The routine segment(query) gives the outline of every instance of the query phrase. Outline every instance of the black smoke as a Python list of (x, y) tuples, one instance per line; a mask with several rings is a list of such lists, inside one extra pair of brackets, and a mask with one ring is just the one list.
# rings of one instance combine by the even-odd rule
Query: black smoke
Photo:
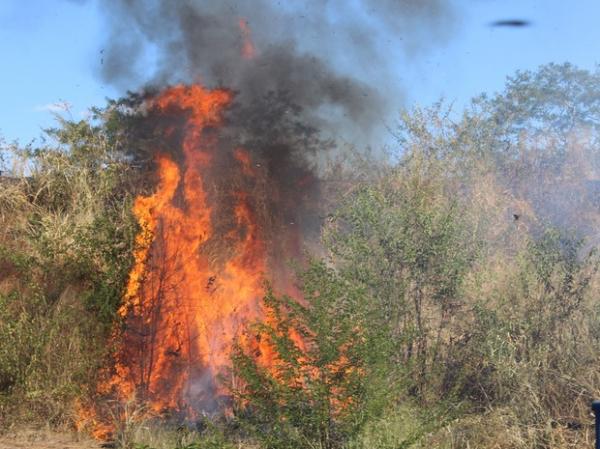
[[(219, 256), (227, 253), (227, 245), (232, 232), (248, 232), (235, 223), (234, 210), (237, 192), (244, 191), (268, 252), (270, 272), (265, 274), (277, 289), (287, 283), (289, 258), (301, 258), (303, 243), (316, 240), (320, 226), (321, 184), (315, 164), (323, 154), (336, 147), (336, 140), (366, 139), (377, 126), (383, 126), (390, 105), (402, 102), (402, 87), (389, 80), (397, 79), (396, 48), (410, 56), (444, 40), (448, 36), (454, 21), (447, 0), (308, 0), (301, 2), (278, 0), (223, 1), (219, 0), (103, 0), (97, 4), (105, 11), (107, 40), (102, 45), (100, 73), (104, 81), (134, 92), (116, 103), (135, 113), (121, 115), (126, 131), (124, 145), (129, 156), (152, 171), (153, 154), (166, 153), (183, 164), (181, 148), (186, 132), (186, 111), (175, 107), (166, 111), (153, 109), (151, 100), (170, 84), (199, 82), (209, 88), (227, 88), (233, 92), (233, 102), (225, 113), (223, 127), (204, 130), (206, 141), (215, 142), (217, 150), (209, 172), (203, 178), (213, 215), (214, 235), (198, 250), (218, 266)], [(205, 411), (213, 408), (214, 391), (207, 387), (214, 378), (201, 373), (190, 373), (190, 391), (197, 391), (187, 400)], [(256, 52), (253, 58), (243, 58), (244, 36), (239, 20), (247, 24)], [(247, 176), (234, 156), (240, 147), (251, 155), (253, 176)], [(181, 208), (196, 208), (181, 196)], [(208, 401), (195, 397), (208, 392)]]
[[(140, 92), (131, 98), (142, 100), (170, 84), (200, 82), (209, 88), (224, 87), (233, 91), (235, 100), (227, 112), (224, 128), (220, 129), (221, 169), (216, 179), (231, 186), (236, 163), (231, 156), (234, 148), (245, 147), (266, 179), (271, 196), (262, 202), (271, 223), (269, 229), (301, 225), (303, 231), (318, 229), (319, 182), (314, 163), (341, 139), (363, 145), (378, 127), (382, 129), (391, 106), (401, 104), (403, 87), (396, 83), (399, 53), (410, 57), (444, 42), (449, 36), (456, 21), (451, 1), (443, 0), (249, 0), (245, 1), (195, 0), (104, 0), (98, 4), (107, 20), (106, 41), (102, 45), (100, 73), (103, 80), (120, 88)], [(165, 118), (161, 116), (136, 119), (132, 134), (140, 144), (131, 146), (142, 159), (150, 160), (162, 133)], [(239, 21), (247, 24), (255, 51), (254, 58), (243, 58), (244, 38)], [(173, 142), (159, 145), (162, 151), (178, 152)]]
[[(157, 86), (181, 82), (186, 83), (200, 81), (209, 87), (224, 86), (239, 92), (238, 101), (248, 104), (270, 92), (284, 92), (292, 103), (302, 108), (305, 119), (309, 124), (340, 131), (339, 125), (366, 132), (374, 125), (381, 124), (390, 105), (402, 101), (402, 87), (390, 80), (397, 78), (397, 50), (413, 55), (447, 39), (455, 23), (451, 2), (444, 0), (307, 0), (303, 1), (275, 0), (222, 1), (210, 0), (103, 0), (99, 5), (107, 20), (106, 41), (103, 46), (100, 70), (103, 80), (124, 89), (135, 90), (149, 84)], [(257, 55), (251, 60), (242, 58), (243, 35), (239, 27), (239, 20), (247, 22)]]

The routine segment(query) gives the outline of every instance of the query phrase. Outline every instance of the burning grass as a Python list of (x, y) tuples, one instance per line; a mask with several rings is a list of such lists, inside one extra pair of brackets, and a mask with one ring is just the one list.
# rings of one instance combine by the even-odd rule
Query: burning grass
[[(484, 112), (468, 112), (458, 125), (438, 108), (407, 115), (401, 142), (405, 151), (396, 162), (345, 166), (361, 174), (351, 181), (319, 175), (293, 151), (298, 142), (317, 144), (305, 134), (288, 136), (293, 120), (261, 140), (256, 126), (246, 133), (232, 92), (180, 85), (134, 99), (127, 115), (115, 105), (98, 118), (100, 124), (66, 122), (54, 133), (58, 147), (22, 154), (31, 168), (0, 191), (0, 408), (2, 419), (43, 420), (114, 439), (123, 447), (181, 447), (358, 448), (363, 447), (516, 448), (567, 448), (590, 443), (591, 432), (588, 400), (599, 392), (597, 291), (600, 282), (596, 224), (600, 221), (593, 190), (600, 162), (594, 137), (542, 138), (500, 130)], [(326, 260), (300, 264), (298, 275), (284, 262), (300, 257), (308, 226), (319, 210), (318, 183), (343, 187), (343, 192), (329, 192), (321, 202), (335, 206), (324, 218), (320, 251)], [(520, 153), (509, 152), (511, 139), (518, 139)], [(532, 181), (513, 175), (526, 172)]]
[[(195, 85), (173, 87), (148, 101), (149, 114), (168, 117), (165, 121), (179, 123), (179, 127), (167, 127), (167, 140), (181, 144), (180, 148), (170, 152), (183, 155), (177, 159), (168, 154), (158, 154), (156, 161), (158, 184), (153, 195), (137, 197), (132, 208), (139, 225), (133, 265), (118, 314), (122, 320), (113, 337), (118, 346), (114, 366), (105, 369), (106, 379), (98, 385), (98, 396), (124, 403), (132, 400), (145, 405), (154, 416), (166, 414), (185, 420), (194, 420), (205, 414), (225, 413), (229, 407), (228, 389), (220, 379), (231, 368), (230, 359), (234, 345), (250, 324), (262, 316), (260, 300), (264, 294), (263, 283), (273, 265), (264, 235), (268, 231), (255, 212), (261, 199), (251, 195), (260, 175), (248, 152), (241, 148), (233, 148), (230, 168), (239, 180), (234, 185), (217, 181), (219, 196), (226, 198), (234, 204), (219, 204), (207, 189), (215, 175), (213, 168), (220, 149), (215, 132), (221, 125), (223, 110), (232, 99), (227, 91), (210, 91)], [(106, 434), (106, 411), (99, 410), (97, 419), (93, 413), (82, 413), (82, 421), (95, 421), (99, 436)], [(268, 348), (260, 346), (261, 359), (268, 360)]]

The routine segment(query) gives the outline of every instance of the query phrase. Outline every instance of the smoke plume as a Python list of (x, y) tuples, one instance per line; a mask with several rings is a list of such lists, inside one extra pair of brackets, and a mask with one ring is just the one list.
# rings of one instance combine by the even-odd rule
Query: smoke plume
[[(209, 87), (222, 86), (238, 91), (238, 101), (249, 104), (271, 92), (284, 92), (288, 101), (302, 109), (306, 123), (339, 130), (341, 124), (366, 132), (375, 124), (382, 121), (391, 103), (399, 104), (402, 97), (402, 87), (389, 80), (395, 78), (397, 49), (409, 56), (441, 42), (449, 36), (455, 21), (450, 2), (439, 0), (310, 0), (289, 2), (272, 0), (232, 1), (188, 0), (107, 0), (101, 3), (109, 25), (107, 41), (104, 45), (101, 72), (103, 80), (125, 89), (137, 89), (147, 84), (158, 86), (174, 83), (199, 81)], [(254, 50), (254, 57), (241, 57), (248, 38)]]
[[(253, 161), (265, 169), (267, 178), (277, 191), (279, 200), (266, 208), (283, 223), (292, 223), (316, 229), (318, 213), (306, 210), (318, 203), (319, 189), (314, 162), (340, 138), (362, 146), (384, 127), (388, 111), (402, 102), (402, 87), (393, 81), (398, 68), (396, 58), (404, 53), (408, 58), (444, 41), (452, 31), (455, 16), (449, 2), (442, 0), (325, 0), (286, 1), (266, 0), (238, 1), (182, 0), (104, 0), (102, 6), (108, 24), (107, 40), (103, 45), (100, 72), (104, 80), (122, 89), (151, 92), (170, 84), (199, 82), (209, 88), (224, 87), (235, 92), (233, 104), (228, 108), (225, 126), (219, 131), (223, 170), (218, 179), (226, 179), (233, 160), (230, 156), (235, 148), (242, 147), (249, 151)], [(162, 116), (135, 130), (145, 133), (141, 141), (156, 142), (157, 131), (166, 124)], [(148, 145), (140, 151), (156, 152), (156, 145)], [(180, 146), (168, 144), (159, 149), (164, 152)]]

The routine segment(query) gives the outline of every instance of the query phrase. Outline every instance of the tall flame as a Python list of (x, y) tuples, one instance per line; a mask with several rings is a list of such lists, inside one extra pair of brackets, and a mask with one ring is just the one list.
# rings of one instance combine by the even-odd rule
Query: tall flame
[[(217, 212), (207, 193), (205, 175), (211, 169), (216, 149), (215, 139), (206, 131), (220, 126), (221, 113), (231, 100), (230, 92), (222, 90), (210, 91), (196, 85), (170, 87), (154, 100), (150, 106), (160, 113), (175, 113), (185, 116), (182, 145), (183, 160), (178, 162), (166, 154), (158, 155), (156, 162), (159, 181), (155, 194), (137, 197), (133, 210), (140, 227), (136, 240), (135, 259), (119, 314), (124, 322), (113, 373), (100, 389), (104, 393), (110, 393), (121, 401), (136, 396), (157, 413), (167, 410), (185, 413), (196, 410), (209, 410), (219, 408), (218, 399), (223, 391), (216, 378), (229, 363), (232, 346), (244, 325), (260, 316), (259, 300), (263, 294), (262, 281), (267, 266), (265, 245), (247, 192), (235, 190), (230, 194), (235, 200), (229, 230), (221, 235), (215, 231), (213, 217)], [(251, 181), (256, 175), (248, 153), (238, 148), (233, 156), (243, 177)]]
[(241, 33), (242, 41), (242, 57), (245, 59), (251, 59), (255, 57), (256, 53), (256, 47), (255, 47), (251, 37), (251, 31), (248, 22), (244, 19), (239, 19), (239, 28)]

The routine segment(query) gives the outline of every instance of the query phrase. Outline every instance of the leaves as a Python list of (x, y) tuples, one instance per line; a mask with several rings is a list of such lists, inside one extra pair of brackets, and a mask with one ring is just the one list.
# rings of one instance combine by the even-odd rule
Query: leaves
[(381, 366), (388, 363), (386, 334), (381, 327), (373, 326), (371, 306), (364, 291), (321, 262), (314, 261), (301, 277), (303, 300), (280, 297), (269, 291), (264, 301), (267, 314), (266, 321), (255, 326), (263, 347), (268, 346), (274, 354), (273, 367), (261, 365), (261, 360), (240, 343), (234, 354), (234, 371), (238, 384), (235, 391), (238, 406), (237, 417), (267, 447), (316, 447), (331, 448), (340, 447), (361, 429), (368, 417), (381, 412), (381, 395), (391, 393)]

